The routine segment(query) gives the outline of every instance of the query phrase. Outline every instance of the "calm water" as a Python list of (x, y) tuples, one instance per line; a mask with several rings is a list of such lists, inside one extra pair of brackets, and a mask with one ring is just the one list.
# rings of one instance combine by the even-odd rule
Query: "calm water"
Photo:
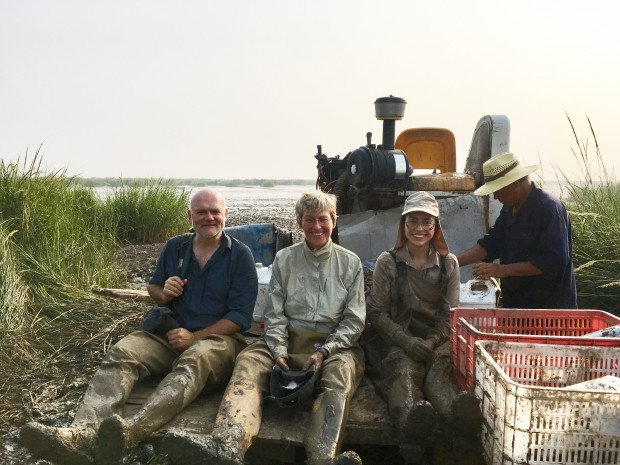
[[(216, 186), (217, 190), (221, 192), (224, 197), (228, 200), (274, 199), (286, 199), (295, 200), (300, 197), (303, 192), (316, 190), (314, 185), (282, 185), (268, 188), (257, 186), (234, 187)], [(105, 199), (113, 192), (113, 188), (105, 186), (94, 188), (94, 190), (100, 198)], [(184, 189), (190, 193), (198, 187), (180, 186), (179, 190)]]

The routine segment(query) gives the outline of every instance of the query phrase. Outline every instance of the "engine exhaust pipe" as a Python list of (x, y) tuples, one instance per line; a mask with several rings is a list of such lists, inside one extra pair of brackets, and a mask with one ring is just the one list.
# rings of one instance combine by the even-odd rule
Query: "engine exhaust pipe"
[(405, 99), (390, 95), (389, 97), (383, 97), (379, 98), (374, 102), (375, 106), (375, 114), (377, 119), (383, 121), (383, 136), (381, 148), (388, 150), (394, 150), (395, 134), (395, 121), (403, 118), (406, 104)]

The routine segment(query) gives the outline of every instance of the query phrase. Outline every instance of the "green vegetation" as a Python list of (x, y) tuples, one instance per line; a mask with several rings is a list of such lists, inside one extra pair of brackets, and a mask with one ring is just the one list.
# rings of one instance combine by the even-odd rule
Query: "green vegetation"
[[(6, 329), (15, 329), (25, 322), (25, 308), (36, 302), (51, 303), (64, 300), (80, 291), (86, 291), (93, 285), (107, 286), (118, 283), (117, 273), (112, 268), (112, 256), (117, 247), (114, 235), (114, 226), (101, 203), (91, 190), (78, 185), (62, 171), (47, 173), (42, 172), (37, 154), (30, 164), (6, 164), (0, 161), (0, 241), (3, 251), (3, 268), (10, 271), (12, 286), (1, 294), (2, 316)], [(15, 294), (21, 297), (15, 301)], [(21, 306), (22, 310), (18, 311), (16, 306)]]
[(184, 191), (153, 181), (140, 185), (118, 186), (108, 198), (101, 200), (93, 191), (62, 171), (47, 173), (42, 170), (38, 151), (32, 160), (13, 163), (0, 162), (0, 408), (3, 412), (0, 422), (0, 432), (24, 418), (22, 394), (28, 391), (30, 398), (29, 408), (44, 407), (48, 401), (71, 389), (64, 380), (81, 378), (95, 367), (112, 340), (136, 327), (135, 319), (145, 311), (143, 304), (121, 302), (96, 296), (90, 287), (125, 287), (127, 271), (116, 268), (114, 256), (120, 245), (130, 242), (158, 242), (187, 229), (186, 213), (188, 196)]
[(188, 193), (184, 190), (177, 191), (173, 186), (165, 185), (160, 181), (148, 180), (141, 183), (133, 183), (129, 186), (123, 186), (115, 187), (111, 195), (106, 199), (106, 203), (116, 224), (116, 237), (120, 242), (141, 243), (152, 243), (164, 240), (186, 230), (188, 226), (186, 215), (188, 200)]
[(593, 149), (587, 141), (581, 142), (569, 117), (577, 147), (573, 152), (580, 165), (585, 182), (571, 182), (565, 175), (561, 174), (567, 192), (566, 201), (573, 227), (573, 256), (576, 275), (579, 307), (586, 309), (590, 308), (606, 310), (620, 316), (620, 185), (606, 168), (590, 121), (588, 121), (594, 144)]
[(0, 253), (2, 257), (0, 291), (0, 318), (4, 329), (12, 330), (21, 327), (27, 320), (27, 307), (44, 308), (46, 312), (56, 315), (63, 313), (54, 311), (55, 306), (74, 298), (91, 299), (91, 286), (114, 287), (122, 285), (125, 277), (122, 271), (114, 268), (114, 255), (120, 244), (158, 242), (187, 229), (186, 213), (188, 196), (186, 192), (156, 181), (115, 188), (110, 196), (102, 201), (93, 191), (61, 171), (46, 173), (41, 170), (41, 160), (38, 154), (29, 162), (6, 164), (0, 161)]

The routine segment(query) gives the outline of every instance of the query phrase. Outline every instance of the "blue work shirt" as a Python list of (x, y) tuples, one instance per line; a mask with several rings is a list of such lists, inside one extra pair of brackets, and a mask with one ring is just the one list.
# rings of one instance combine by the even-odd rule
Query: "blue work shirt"
[[(202, 329), (222, 319), (226, 319), (236, 324), (243, 330), (249, 329), (257, 296), (258, 288), (256, 268), (251, 251), (246, 245), (222, 232), (221, 242), (219, 247), (201, 270), (198, 262), (193, 254), (186, 276), (187, 280), (182, 294), (169, 305), (176, 313), (175, 317), (181, 326), (191, 331)], [(179, 260), (183, 258), (183, 243), (188, 236), (177, 236), (167, 241), (159, 257), (154, 275), (149, 281), (149, 284), (163, 285), (170, 276), (179, 276)]]
[(507, 308), (577, 308), (576, 284), (573, 268), (571, 226), (566, 209), (560, 200), (532, 184), (532, 189), (522, 207), (513, 215), (511, 207), (504, 207), (494, 225), (486, 235), (477, 242), (488, 252), (486, 262), (499, 258), (501, 264), (507, 264), (528, 261), (542, 271), (543, 275), (529, 276), (514, 276), (501, 279), (503, 306)]

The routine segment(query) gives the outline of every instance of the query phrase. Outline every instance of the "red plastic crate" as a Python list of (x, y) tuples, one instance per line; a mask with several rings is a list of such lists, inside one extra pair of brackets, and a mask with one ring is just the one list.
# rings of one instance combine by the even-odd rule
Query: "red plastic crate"
[(475, 361), (475, 341), (480, 340), (494, 340), (508, 342), (521, 342), (543, 344), (620, 347), (620, 338), (600, 337), (582, 337), (586, 334), (620, 324), (620, 318), (606, 312), (598, 310), (564, 309), (515, 309), (493, 308), (458, 308), (453, 309), (451, 316), (451, 355), (453, 371), (457, 383), (461, 389), (471, 389), (474, 385)]

